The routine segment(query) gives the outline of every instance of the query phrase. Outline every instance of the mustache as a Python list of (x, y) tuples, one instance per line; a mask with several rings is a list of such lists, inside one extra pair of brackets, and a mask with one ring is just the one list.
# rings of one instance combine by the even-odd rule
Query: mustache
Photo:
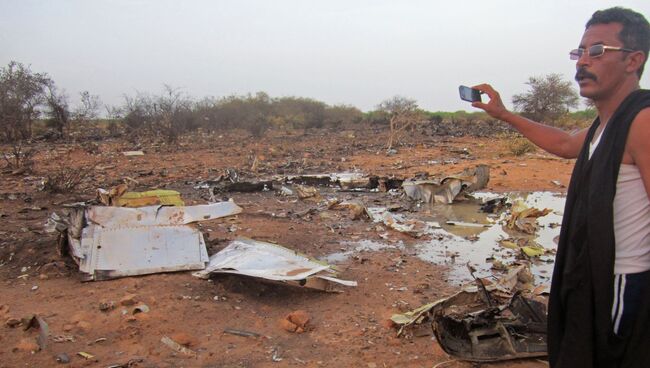
[(585, 69), (584, 68), (580, 68), (576, 73), (575, 78), (576, 81), (587, 78), (597, 81), (597, 76), (589, 72)]

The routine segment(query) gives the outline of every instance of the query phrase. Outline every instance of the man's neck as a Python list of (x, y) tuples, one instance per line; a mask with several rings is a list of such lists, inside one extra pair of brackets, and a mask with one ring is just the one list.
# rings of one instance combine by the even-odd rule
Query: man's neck
[(607, 123), (616, 110), (627, 96), (640, 88), (638, 81), (634, 83), (620, 88), (613, 94), (610, 97), (593, 102), (598, 112), (599, 119), (603, 124)]

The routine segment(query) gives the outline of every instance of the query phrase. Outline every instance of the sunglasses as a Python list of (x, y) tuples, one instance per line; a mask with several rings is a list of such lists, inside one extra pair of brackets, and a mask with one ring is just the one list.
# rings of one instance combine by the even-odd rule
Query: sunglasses
[(635, 52), (635, 50), (630, 49), (626, 48), (602, 45), (603, 44), (597, 44), (599, 45), (594, 45), (588, 48), (589, 49), (580, 48), (572, 50), (569, 54), (571, 60), (576, 60), (580, 59), (586, 50), (588, 56), (592, 58), (600, 57), (607, 51)]

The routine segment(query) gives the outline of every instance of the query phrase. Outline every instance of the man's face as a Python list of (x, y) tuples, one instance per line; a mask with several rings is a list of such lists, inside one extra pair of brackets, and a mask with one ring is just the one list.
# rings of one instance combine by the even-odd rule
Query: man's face
[[(629, 76), (629, 72), (625, 70), (626, 66), (625, 59), (627, 55), (621, 51), (607, 51), (602, 55), (598, 57), (590, 57), (586, 50), (576, 63), (576, 79), (580, 88), (580, 95), (596, 101), (608, 98), (618, 89)], [(618, 36), (622, 28), (621, 23), (611, 23), (607, 24), (599, 24), (593, 25), (586, 29), (579, 47), (587, 50), (591, 46), (600, 44), (608, 46), (620, 47), (624, 47)]]

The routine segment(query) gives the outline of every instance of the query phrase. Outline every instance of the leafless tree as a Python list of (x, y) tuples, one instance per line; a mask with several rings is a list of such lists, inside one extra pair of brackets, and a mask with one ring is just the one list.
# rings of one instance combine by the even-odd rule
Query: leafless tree
[(82, 125), (97, 118), (99, 114), (101, 103), (99, 96), (95, 95), (91, 95), (89, 91), (81, 91), (80, 94), (80, 103), (73, 112), (73, 119), (78, 126)]
[(377, 106), (377, 110), (387, 115), (390, 129), (389, 137), (387, 145), (387, 150), (392, 149), (394, 144), (398, 142), (403, 132), (408, 128), (421, 121), (424, 117), (415, 100), (400, 96), (395, 96), (382, 102)]

